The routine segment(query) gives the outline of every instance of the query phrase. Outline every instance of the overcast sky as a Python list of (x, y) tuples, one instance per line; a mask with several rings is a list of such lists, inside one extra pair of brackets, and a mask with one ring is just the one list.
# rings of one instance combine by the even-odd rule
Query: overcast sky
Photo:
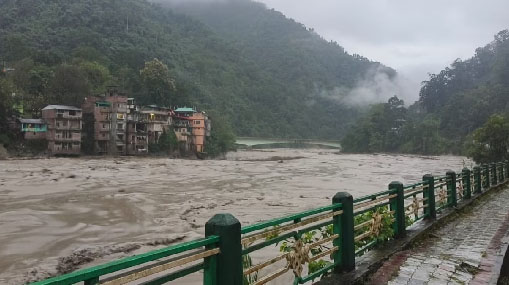
[(311, 28), (328, 40), (335, 40), (350, 53), (358, 53), (370, 59), (381, 62), (398, 70), (401, 75), (409, 78), (417, 84), (427, 79), (427, 72), (437, 73), (457, 58), (465, 59), (471, 57), (477, 48), (490, 42), (498, 31), (509, 28), (509, 0), (391, 0), (257, 0), (295, 20)]

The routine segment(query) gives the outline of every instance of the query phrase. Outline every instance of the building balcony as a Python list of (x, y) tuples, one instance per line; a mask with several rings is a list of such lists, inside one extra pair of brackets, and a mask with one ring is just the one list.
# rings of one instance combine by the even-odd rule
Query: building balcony
[(57, 114), (55, 118), (58, 119), (62, 119), (77, 120), (81, 120), (82, 118), (81, 114), (79, 115), (60, 114)]
[(48, 140), (52, 140), (56, 142), (72, 142), (74, 141), (79, 142), (81, 141), (81, 137), (76, 137), (66, 138), (60, 137), (56, 137), (52, 139), (48, 139)]
[(80, 130), (82, 129), (81, 125), (78, 126), (74, 125), (70, 125), (62, 126), (64, 125), (60, 125), (58, 126), (51, 126), (47, 127), (50, 129), (61, 130)]

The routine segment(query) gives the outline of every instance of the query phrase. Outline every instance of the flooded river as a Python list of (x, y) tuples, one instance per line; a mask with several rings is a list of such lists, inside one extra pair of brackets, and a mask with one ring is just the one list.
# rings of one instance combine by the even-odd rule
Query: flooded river
[(18, 284), (67, 270), (88, 266), (125, 256), (143, 252), (181, 241), (187, 241), (203, 236), (205, 222), (216, 213), (229, 212), (238, 218), (244, 225), (328, 204), (335, 192), (346, 191), (357, 197), (386, 189), (389, 182), (396, 180), (409, 183), (420, 180), (424, 173), (444, 174), (447, 169), (460, 170), (464, 165), (471, 166), (471, 162), (462, 157), (449, 156), (427, 157), (400, 155), (356, 155), (338, 154), (336, 150), (311, 149), (305, 150), (277, 149), (278, 150), (242, 151), (228, 154), (226, 160), (189, 160), (158, 158), (62, 158), (0, 161), (0, 284)]

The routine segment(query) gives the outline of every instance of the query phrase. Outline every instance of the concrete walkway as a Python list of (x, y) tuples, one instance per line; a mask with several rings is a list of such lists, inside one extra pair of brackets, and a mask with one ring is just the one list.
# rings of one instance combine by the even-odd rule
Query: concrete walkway
[(504, 247), (504, 240), (509, 228), (509, 187), (485, 195), (459, 214), (452, 218), (440, 228), (431, 233), (423, 243), (415, 245), (412, 249), (395, 254), (388, 260), (383, 265), (371, 278), (371, 284), (496, 284), (501, 257), (501, 251)]

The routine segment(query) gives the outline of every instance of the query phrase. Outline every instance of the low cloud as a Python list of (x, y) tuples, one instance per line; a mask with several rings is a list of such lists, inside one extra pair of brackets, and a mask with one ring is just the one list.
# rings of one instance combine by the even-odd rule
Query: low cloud
[(361, 80), (351, 89), (343, 87), (338, 87), (331, 90), (321, 90), (318, 95), (343, 104), (355, 107), (360, 107), (378, 103), (386, 102), (391, 97), (395, 95), (404, 100), (406, 105), (409, 105), (418, 99), (419, 84), (412, 81), (400, 75), (396, 75), (391, 77), (385, 72), (379, 69), (371, 69), (365, 74), (364, 79)]

